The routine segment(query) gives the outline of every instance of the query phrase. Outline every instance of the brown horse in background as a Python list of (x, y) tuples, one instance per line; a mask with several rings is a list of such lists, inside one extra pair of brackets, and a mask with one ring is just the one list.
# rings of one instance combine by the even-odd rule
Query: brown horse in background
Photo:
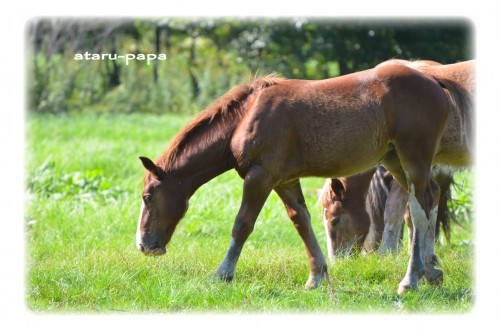
[(464, 160), (464, 140), (442, 141), (454, 99), (440, 85), (445, 84), (459, 93), (461, 89), (452, 82), (441, 82), (403, 65), (388, 65), (331, 79), (315, 81), (266, 78), (234, 88), (200, 114), (175, 137), (165, 152), (155, 162), (145, 157), (140, 158), (147, 171), (144, 181), (143, 200), (136, 238), (138, 248), (147, 255), (163, 255), (175, 229), (187, 210), (189, 197), (203, 184), (233, 167), (244, 180), (242, 202), (233, 227), (232, 236), (227, 253), (214, 277), (228, 281), (233, 279), (236, 265), (244, 244), (254, 227), (257, 216), (271, 191), (275, 190), (283, 202), (288, 214), (304, 243), (309, 262), (310, 275), (305, 287), (314, 288), (328, 275), (326, 261), (314, 234), (299, 179), (308, 176), (332, 178), (354, 175), (381, 163), (391, 172), (409, 194), (410, 211), (414, 225), (414, 243), (406, 274), (399, 287), (399, 294), (417, 286), (419, 279), (424, 275), (429, 282), (442, 281), (442, 273), (429, 263), (433, 251), (424, 250), (428, 229), (435, 219), (438, 186), (431, 180), (430, 173), (433, 158), (453, 164)]
[(375, 250), (382, 237), (384, 226), (383, 212), (393, 177), (385, 177), (387, 170), (381, 166), (356, 175), (343, 178), (327, 179), (324, 185), (318, 192), (319, 199), (323, 212), (322, 217), (326, 235), (328, 257), (333, 263), (336, 255), (346, 255), (354, 251), (364, 250), (370, 252)]
[[(380, 166), (375, 169), (347, 178), (327, 179), (323, 187), (319, 192), (319, 197), (323, 212), (323, 223), (325, 230), (329, 258), (333, 263), (336, 255), (346, 255), (352, 252), (363, 250), (369, 253), (377, 250), (382, 253), (399, 251), (401, 242), (403, 238), (403, 222), (411, 228), (411, 222), (407, 208), (408, 195), (393, 178), (393, 177), (384, 167)], [(438, 207), (435, 232), (436, 242), (441, 228), (444, 232), (446, 239), (450, 241), (450, 218), (448, 204), (451, 198), (450, 188), (453, 182), (453, 176), (447, 171), (442, 171), (438, 169), (433, 171), (441, 192)]]

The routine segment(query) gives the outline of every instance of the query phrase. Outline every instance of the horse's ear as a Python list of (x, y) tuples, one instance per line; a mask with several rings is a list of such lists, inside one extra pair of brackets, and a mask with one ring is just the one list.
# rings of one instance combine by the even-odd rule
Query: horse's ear
[(331, 184), (331, 188), (335, 194), (337, 196), (341, 198), (342, 199), (344, 199), (345, 187), (343, 183), (338, 179), (332, 179)]
[(146, 157), (140, 156), (139, 158), (141, 161), (146, 170), (147, 170), (153, 174), (153, 176), (159, 179), (161, 173), (159, 168), (158, 167), (153, 161)]

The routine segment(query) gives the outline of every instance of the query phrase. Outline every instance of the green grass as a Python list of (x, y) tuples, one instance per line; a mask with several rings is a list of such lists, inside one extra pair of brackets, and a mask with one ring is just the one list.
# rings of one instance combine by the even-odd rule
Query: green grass
[[(211, 282), (210, 278), (221, 261), (229, 243), (232, 224), (240, 203), (242, 182), (234, 171), (227, 172), (203, 186), (191, 199), (189, 211), (178, 227), (168, 247), (167, 255), (157, 258), (145, 257), (135, 247), (135, 234), (144, 171), (138, 157), (142, 155), (155, 157), (162, 153), (171, 137), (188, 121), (188, 117), (169, 115), (77, 115), (55, 116), (30, 114), (27, 119), (26, 179), (28, 196), (26, 207), (26, 301), (31, 310), (43, 312), (144, 312), (358, 312), (462, 313), (470, 311), (473, 305), (473, 235), (471, 222), (464, 223), (464, 228), (453, 226), (452, 243), (437, 246), (445, 275), (444, 284), (437, 287), (421, 284), (419, 290), (402, 297), (396, 295), (397, 285), (404, 275), (408, 258), (405, 252), (395, 256), (360, 255), (338, 260), (330, 266), (331, 284), (312, 291), (303, 290), (308, 274), (308, 266), (304, 248), (276, 194), (270, 196), (244, 249), (236, 270), (235, 281), (229, 284)], [(323, 179), (304, 179), (303, 186), (317, 236), (326, 252), (320, 209), (317, 204), (316, 189), (322, 185)]]

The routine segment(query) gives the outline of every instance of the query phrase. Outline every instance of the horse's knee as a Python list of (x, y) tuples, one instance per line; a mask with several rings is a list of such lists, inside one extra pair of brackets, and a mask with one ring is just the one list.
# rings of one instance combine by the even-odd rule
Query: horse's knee
[(232, 234), (233, 238), (238, 242), (244, 242), (249, 236), (253, 231), (254, 227), (254, 222), (250, 222), (243, 219), (236, 219), (236, 221), (233, 227)]
[(292, 212), (288, 211), (288, 215), (297, 231), (301, 232), (308, 231), (311, 229), (311, 223), (310, 216), (307, 210), (299, 209), (300, 210), (295, 210)]

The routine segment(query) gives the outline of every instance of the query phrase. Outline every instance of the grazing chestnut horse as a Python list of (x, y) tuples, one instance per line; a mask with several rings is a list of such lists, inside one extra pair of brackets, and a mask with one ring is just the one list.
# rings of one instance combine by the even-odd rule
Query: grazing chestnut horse
[[(438, 81), (413, 69), (400, 65), (387, 65), (381, 67), (330, 79), (315, 81), (266, 78), (234, 88), (202, 112), (174, 137), (168, 148), (155, 162), (145, 157), (140, 158), (147, 171), (144, 181), (143, 200), (136, 238), (138, 248), (147, 255), (158, 255), (166, 253), (165, 247), (188, 207), (188, 200), (201, 185), (233, 167), (243, 179), (243, 192), (241, 205), (235, 220), (228, 250), (214, 277), (228, 281), (233, 279), (236, 265), (245, 242), (252, 231), (257, 217), (271, 191), (275, 190), (283, 202), (288, 214), (304, 243), (311, 273), (305, 287), (314, 288), (328, 275), (326, 261), (314, 234), (299, 179), (308, 176), (331, 178), (354, 175), (381, 163), (388, 169), (408, 192), (415, 239), (406, 274), (399, 287), (400, 293), (417, 286), (419, 279), (424, 275), (431, 282), (442, 278), (442, 273), (431, 265), (424, 246), (430, 218), (435, 218), (437, 185), (431, 181), (430, 172), (433, 159), (438, 158), (452, 163), (463, 159), (463, 139), (441, 141), (454, 101)], [(461, 89), (449, 81), (450, 88)]]
[[(403, 217), (409, 227), (411, 227), (411, 222), (408, 218), (409, 212), (405, 210), (407, 206), (408, 195), (384, 167), (380, 166), (375, 169), (347, 178), (327, 179), (323, 187), (320, 191), (319, 197), (323, 210), (323, 224), (325, 229), (329, 258), (333, 263), (336, 255), (344, 255), (363, 249), (368, 253), (377, 250), (381, 253), (398, 251), (403, 237)], [(433, 172), (441, 192), (439, 201), (435, 232), (436, 239), (442, 227), (446, 240), (450, 241), (450, 217), (447, 203), (451, 199), (450, 188), (453, 182), (452, 174), (436, 168)]]

